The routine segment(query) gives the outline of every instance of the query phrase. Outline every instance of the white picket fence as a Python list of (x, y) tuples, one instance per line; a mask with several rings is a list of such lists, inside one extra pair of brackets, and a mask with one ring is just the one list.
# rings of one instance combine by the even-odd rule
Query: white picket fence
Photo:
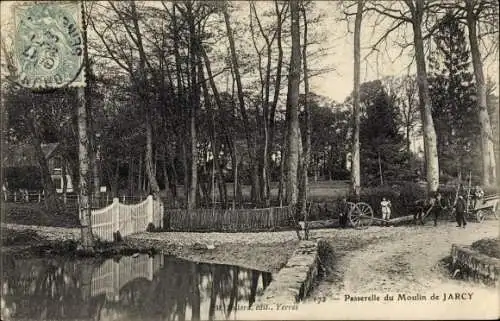
[(92, 210), (92, 215), (91, 220), (93, 235), (104, 241), (113, 241), (113, 233), (119, 231), (122, 237), (136, 233), (146, 231), (148, 224), (153, 223), (155, 227), (163, 227), (163, 204), (159, 201), (155, 201), (150, 194), (146, 200), (138, 204), (131, 205), (127, 205), (120, 203), (118, 198), (114, 198), (112, 204), (104, 208), (96, 210)]

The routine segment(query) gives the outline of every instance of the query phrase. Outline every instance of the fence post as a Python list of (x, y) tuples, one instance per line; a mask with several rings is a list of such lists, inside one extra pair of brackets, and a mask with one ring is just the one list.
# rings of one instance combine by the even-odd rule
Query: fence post
[(14, 202), (17, 202), (17, 194), (18, 193), (14, 192)]
[(41, 194), (39, 190), (38, 192), (38, 203), (42, 202), (41, 201)]
[(148, 224), (154, 222), (153, 219), (153, 214), (154, 210), (153, 205), (153, 197), (152, 195), (148, 195), (147, 200), (147, 210)]
[(161, 228), (165, 227), (163, 226), (164, 216), (164, 206), (163, 202), (160, 202), (159, 207), (159, 212), (160, 210), (159, 217), (159, 222), (160, 228)]
[(122, 204), (125, 204), (125, 195), (122, 195)]
[(112, 219), (113, 225), (113, 232), (115, 232), (119, 231), (119, 221), (120, 217), (119, 208), (119, 198), (115, 197), (117, 198), (113, 198), (112, 211), (112, 215), (113, 215)]

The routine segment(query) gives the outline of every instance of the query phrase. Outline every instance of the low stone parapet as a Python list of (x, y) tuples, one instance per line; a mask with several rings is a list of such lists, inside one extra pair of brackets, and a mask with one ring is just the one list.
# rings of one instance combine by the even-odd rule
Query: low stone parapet
[(310, 291), (316, 277), (317, 277), (320, 260), (319, 255), (321, 247), (324, 246), (324, 241), (300, 241), (296, 249), (286, 264), (273, 278), (273, 280), (263, 294), (257, 299), (258, 303), (270, 305), (275, 304), (295, 304), (304, 298)]
[(453, 243), (451, 251), (452, 265), (453, 270), (459, 270), (462, 275), (476, 280), (480, 280), (486, 283), (500, 285), (500, 259), (485, 255), (478, 252), (467, 246), (461, 246)]

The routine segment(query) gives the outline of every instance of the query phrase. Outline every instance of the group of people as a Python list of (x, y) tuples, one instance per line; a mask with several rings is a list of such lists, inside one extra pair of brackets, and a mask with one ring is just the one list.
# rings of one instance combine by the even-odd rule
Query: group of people
[[(444, 211), (448, 209), (448, 205), (442, 196), (441, 192), (437, 191), (437, 192), (429, 197), (429, 198), (418, 203), (419, 209), (414, 216), (415, 223), (424, 225), (424, 218), (428, 215), (433, 216), (434, 226), (437, 226), (438, 219)], [(457, 227), (461, 227), (465, 228), (467, 224), (466, 214), (468, 205), (463, 195), (459, 193), (457, 199), (451, 206), (454, 211), (457, 224)], [(343, 197), (338, 207), (339, 219), (339, 225), (343, 228), (347, 227), (349, 217), (350, 207), (346, 197)], [(380, 205), (383, 225), (387, 225), (391, 217), (391, 211), (392, 205), (390, 200), (385, 197), (383, 197)], [(477, 185), (470, 194), (472, 202), (472, 207), (476, 206), (477, 201), (484, 197), (484, 191)]]
[[(448, 208), (448, 207), (439, 190), (421, 205), (419, 211), (415, 215), (415, 222), (424, 225), (423, 218), (429, 214), (433, 216), (434, 222), (434, 226), (437, 226), (437, 221), (442, 212)], [(451, 206), (454, 212), (457, 224), (457, 227), (461, 227), (465, 228), (467, 224), (467, 217), (468, 205), (463, 195), (463, 193), (458, 193), (456, 200)], [(484, 197), (484, 192), (479, 185), (472, 189), (470, 194), (472, 207), (475, 208), (478, 201)], [(458, 191), (460, 192), (460, 186)]]

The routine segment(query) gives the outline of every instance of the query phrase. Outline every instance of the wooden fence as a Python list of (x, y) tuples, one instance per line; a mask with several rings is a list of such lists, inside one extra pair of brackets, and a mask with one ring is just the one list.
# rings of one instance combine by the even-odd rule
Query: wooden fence
[(121, 204), (118, 198), (114, 198), (112, 204), (104, 208), (96, 210), (92, 210), (92, 214), (91, 221), (93, 234), (102, 240), (107, 241), (113, 241), (113, 233), (119, 231), (122, 237), (139, 232), (146, 231), (148, 224), (153, 223), (155, 227), (163, 227), (163, 203), (153, 200), (153, 196), (149, 195), (146, 200), (138, 204), (132, 205)]
[(279, 228), (292, 226), (293, 219), (292, 212), (289, 207), (270, 207), (272, 208), (252, 209), (196, 209), (192, 210), (180, 209), (165, 209), (165, 225), (173, 231), (192, 231), (235, 232), (239, 231), (244, 232), (268, 230)]

